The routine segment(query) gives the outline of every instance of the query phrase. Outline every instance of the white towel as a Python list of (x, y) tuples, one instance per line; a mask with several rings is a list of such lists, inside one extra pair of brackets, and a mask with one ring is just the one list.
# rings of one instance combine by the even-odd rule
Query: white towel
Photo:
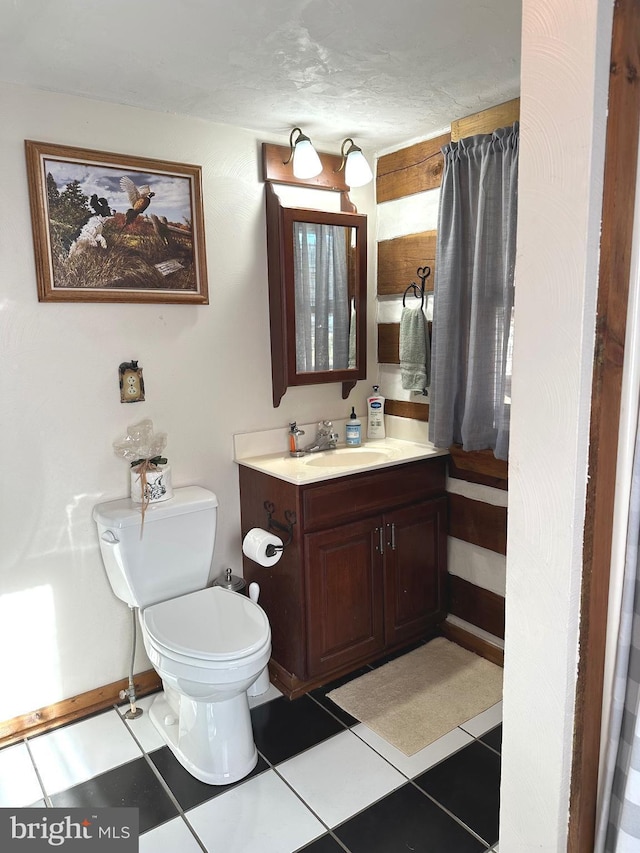
[(399, 351), (402, 385), (402, 389), (425, 393), (430, 383), (430, 349), (427, 324), (426, 318), (422, 309), (403, 307), (400, 322)]

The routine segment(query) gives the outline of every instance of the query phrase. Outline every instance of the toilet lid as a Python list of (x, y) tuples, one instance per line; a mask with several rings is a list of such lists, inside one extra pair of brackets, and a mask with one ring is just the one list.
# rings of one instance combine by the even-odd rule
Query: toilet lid
[(218, 587), (212, 587), (152, 605), (144, 610), (142, 616), (144, 625), (150, 636), (166, 648), (190, 657), (212, 660), (223, 660), (234, 657), (243, 657), (259, 649), (269, 638), (269, 624), (265, 612), (246, 596)]

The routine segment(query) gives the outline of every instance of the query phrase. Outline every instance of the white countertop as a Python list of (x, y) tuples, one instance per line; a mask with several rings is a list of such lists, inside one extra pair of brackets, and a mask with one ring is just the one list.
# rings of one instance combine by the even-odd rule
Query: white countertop
[(409, 462), (448, 454), (447, 449), (438, 449), (431, 445), (393, 438), (387, 438), (376, 440), (368, 440), (357, 448), (339, 444), (337, 449), (308, 454), (299, 458), (290, 457), (287, 451), (262, 455), (240, 457), (236, 456), (237, 463), (297, 485), (302, 485), (341, 477), (351, 474), (382, 469)]

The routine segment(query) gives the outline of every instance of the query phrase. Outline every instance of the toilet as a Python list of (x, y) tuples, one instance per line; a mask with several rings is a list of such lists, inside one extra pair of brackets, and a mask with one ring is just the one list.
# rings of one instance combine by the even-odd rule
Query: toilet
[(125, 499), (98, 504), (92, 514), (97, 525), (102, 558), (114, 595), (137, 609), (146, 653), (162, 680), (164, 691), (156, 697), (149, 712), (151, 720), (180, 763), (198, 780), (214, 785), (228, 784), (247, 776), (258, 762), (246, 692), (266, 668), (271, 652), (271, 633), (267, 616), (259, 605), (244, 595), (219, 587), (206, 587), (214, 548), (218, 502), (214, 493), (196, 485), (177, 489), (169, 501), (148, 504), (142, 529), (140, 505)]

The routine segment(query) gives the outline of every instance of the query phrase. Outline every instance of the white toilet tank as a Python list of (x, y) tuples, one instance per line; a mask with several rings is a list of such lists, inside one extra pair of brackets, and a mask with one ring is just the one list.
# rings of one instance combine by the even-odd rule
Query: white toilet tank
[(99, 504), (94, 508), (93, 517), (97, 524), (102, 558), (114, 594), (128, 604), (143, 609), (152, 604), (202, 589), (207, 585), (214, 548), (218, 502), (215, 494), (198, 485), (174, 489), (174, 497), (168, 501), (148, 504), (141, 536), (141, 507), (128, 498)]

